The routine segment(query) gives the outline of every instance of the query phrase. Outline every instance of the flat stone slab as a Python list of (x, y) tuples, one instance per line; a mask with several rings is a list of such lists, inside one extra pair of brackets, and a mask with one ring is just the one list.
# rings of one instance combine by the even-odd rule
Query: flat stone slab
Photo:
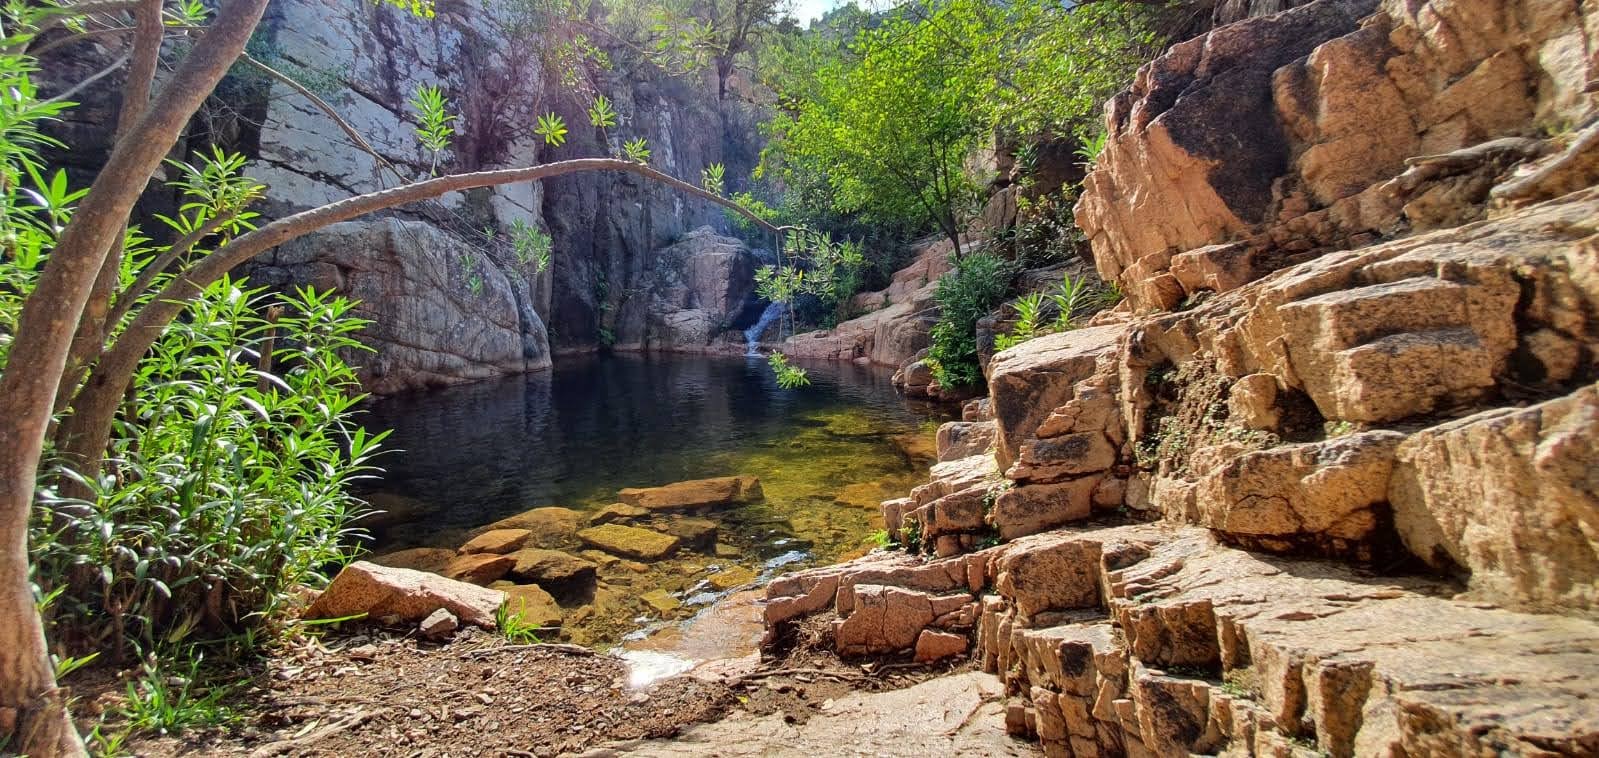
[(532, 534), (529, 529), (495, 529), (479, 534), (460, 547), (460, 552), (466, 554), (483, 553), (504, 554), (516, 551), (526, 543)]
[(608, 758), (612, 756), (720, 756), (780, 756), (798, 758), (843, 755), (897, 756), (924, 758), (928, 756), (1042, 756), (1038, 747), (1011, 738), (1004, 732), (1003, 688), (996, 678), (988, 674), (969, 672), (933, 679), (908, 688), (879, 693), (855, 693), (824, 705), (804, 723), (786, 723), (782, 714), (759, 716), (740, 711), (721, 721), (694, 726), (671, 740), (644, 740), (615, 744), (581, 753), (584, 758)]
[(578, 531), (577, 536), (585, 543), (619, 556), (648, 561), (659, 560), (674, 554), (681, 544), (681, 538), (647, 529), (616, 524), (606, 524)]
[(759, 479), (755, 477), (732, 476), (679, 482), (658, 487), (640, 488), (626, 488), (619, 491), (618, 497), (623, 503), (656, 511), (708, 509), (757, 501), (764, 497)]

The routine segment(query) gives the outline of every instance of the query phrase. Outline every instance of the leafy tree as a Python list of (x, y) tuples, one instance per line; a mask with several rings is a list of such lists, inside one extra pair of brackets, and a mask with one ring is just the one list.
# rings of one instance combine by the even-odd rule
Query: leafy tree
[(634, 48), (669, 72), (683, 74), (713, 66), (717, 76), (719, 99), (725, 99), (729, 80), (740, 58), (753, 52), (762, 38), (777, 28), (787, 3), (777, 0), (613, 0), (607, 4), (613, 28), (632, 31), (638, 40)]
[(919, 218), (943, 232), (958, 253), (965, 212), (976, 196), (977, 186), (965, 173), (964, 162), (979, 137), (978, 81), (961, 67), (961, 60), (927, 24), (896, 17), (877, 29), (862, 30), (848, 55), (828, 62), (815, 71), (814, 87), (775, 120), (767, 171), (776, 170), (782, 178), (804, 185), (814, 177), (825, 177), (833, 209), (842, 212), (861, 212), (873, 219), (894, 224)]

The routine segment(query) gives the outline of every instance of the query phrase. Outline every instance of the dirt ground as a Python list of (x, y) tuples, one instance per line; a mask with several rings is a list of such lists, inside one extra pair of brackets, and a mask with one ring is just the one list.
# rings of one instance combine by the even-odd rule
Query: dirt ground
[[(802, 645), (778, 660), (711, 667), (639, 690), (628, 688), (628, 668), (621, 660), (572, 645), (513, 645), (497, 635), (466, 629), (448, 644), (428, 643), (406, 634), (376, 630), (311, 638), (277, 651), (248, 671), (249, 683), (226, 699), (238, 718), (228, 726), (163, 737), (141, 736), (128, 740), (127, 753), (140, 756), (404, 756), (411, 758), (470, 756), (551, 756), (580, 752), (608, 743), (670, 738), (693, 725), (733, 716), (773, 718), (784, 724), (802, 725), (852, 693), (889, 691), (909, 687), (954, 670), (884, 660), (858, 665)], [(124, 686), (107, 676), (94, 685), (80, 686), (80, 724), (94, 723), (96, 712), (114, 713)], [(119, 724), (109, 717), (102, 730), (115, 731)]]

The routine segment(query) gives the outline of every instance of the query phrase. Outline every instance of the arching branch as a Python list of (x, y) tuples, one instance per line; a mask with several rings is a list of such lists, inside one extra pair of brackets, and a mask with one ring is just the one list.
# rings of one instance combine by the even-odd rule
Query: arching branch
[(97, 469), (107, 447), (118, 404), (140, 362), (165, 329), (206, 286), (262, 252), (335, 223), (350, 220), (369, 213), (437, 197), (449, 192), (534, 181), (576, 173), (607, 171), (634, 174), (725, 207), (749, 219), (760, 228), (779, 235), (791, 228), (775, 225), (733, 201), (640, 163), (612, 158), (585, 158), (527, 167), (445, 176), (357, 196), (285, 217), (232, 240), (176, 276), (146, 304), (96, 366), (71, 404), (72, 414), (64, 421), (57, 441), (66, 457), (79, 463), (85, 472)]

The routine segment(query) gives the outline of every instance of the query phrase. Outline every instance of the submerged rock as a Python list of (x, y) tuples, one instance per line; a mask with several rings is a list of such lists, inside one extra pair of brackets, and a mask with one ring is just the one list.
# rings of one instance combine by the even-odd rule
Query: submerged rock
[(661, 560), (675, 553), (681, 545), (681, 539), (675, 536), (663, 534), (652, 530), (615, 524), (607, 524), (579, 531), (578, 536), (583, 542), (619, 556), (647, 561)]
[(687, 510), (708, 509), (758, 501), (764, 497), (759, 479), (755, 477), (732, 476), (680, 482), (659, 487), (622, 489), (617, 496), (623, 503), (653, 511)]
[(713, 551), (717, 541), (719, 528), (716, 522), (701, 518), (675, 518), (663, 528), (666, 533), (679, 537), (683, 540), (683, 547), (703, 553)]
[(712, 575), (709, 579), (710, 585), (719, 591), (723, 591), (755, 582), (757, 576), (753, 570), (742, 566), (733, 566)]
[(608, 506), (588, 518), (591, 525), (599, 525), (619, 521), (629, 521), (647, 517), (650, 513), (649, 509), (623, 503), (617, 503)]
[(495, 628), (495, 614), (506, 598), (505, 593), (415, 570), (381, 566), (367, 561), (357, 561), (344, 568), (308, 608), (304, 616), (309, 619), (343, 618), (363, 614), (372, 619), (395, 617), (408, 622), (418, 622), (442, 607), (466, 622), (490, 629)]
[(670, 593), (662, 589), (657, 589), (643, 594), (641, 598), (644, 602), (659, 613), (666, 615), (675, 611), (681, 606), (681, 602)]

